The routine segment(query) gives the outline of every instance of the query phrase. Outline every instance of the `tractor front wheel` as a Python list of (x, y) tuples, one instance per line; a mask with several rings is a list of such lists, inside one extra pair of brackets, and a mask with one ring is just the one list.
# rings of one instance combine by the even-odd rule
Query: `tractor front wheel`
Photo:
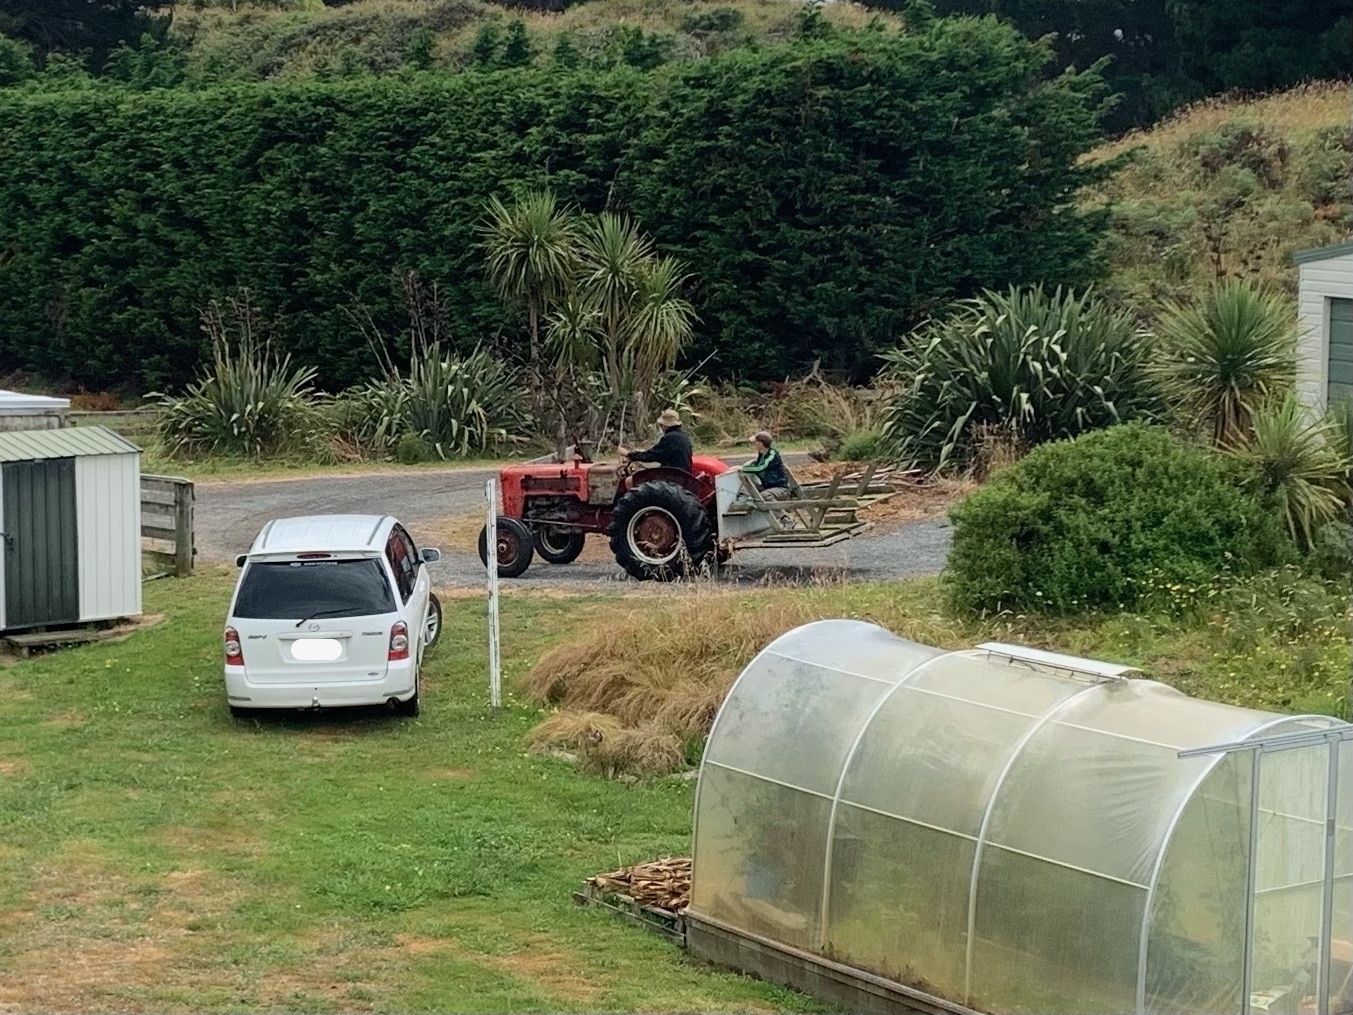
[(534, 531), (534, 548), (541, 558), (552, 564), (567, 564), (575, 561), (584, 548), (585, 538), (584, 532), (543, 526), (539, 526)]
[(618, 564), (632, 577), (642, 580), (672, 580), (688, 577), (703, 564), (715, 547), (707, 510), (693, 494), (678, 485), (662, 481), (650, 481), (639, 485), (621, 497), (614, 508), (610, 530), (610, 547)]
[[(531, 531), (519, 520), (506, 516), (497, 518), (497, 537), (496, 544), (498, 575), (503, 578), (515, 578), (524, 573), (531, 563), (534, 552), (534, 540)], [(478, 540), (478, 550), (481, 561), (487, 568), (487, 525), (480, 532)]]

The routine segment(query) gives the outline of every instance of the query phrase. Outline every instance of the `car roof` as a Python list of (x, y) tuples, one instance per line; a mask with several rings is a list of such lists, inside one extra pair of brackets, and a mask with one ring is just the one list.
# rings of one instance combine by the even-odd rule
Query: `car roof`
[(394, 517), (383, 515), (333, 514), (274, 519), (264, 526), (250, 549), (250, 555), (311, 551), (351, 552), (356, 551), (383, 551), (390, 531), (396, 523)]

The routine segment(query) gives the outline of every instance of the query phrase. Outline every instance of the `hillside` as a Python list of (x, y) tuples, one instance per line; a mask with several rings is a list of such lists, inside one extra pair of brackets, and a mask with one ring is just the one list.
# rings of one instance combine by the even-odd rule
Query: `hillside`
[(1293, 290), (1296, 282), (1291, 252), (1340, 241), (1353, 235), (1353, 136), (1350, 132), (1350, 85), (1327, 81), (1260, 98), (1218, 98), (1188, 107), (1149, 129), (1132, 133), (1092, 153), (1095, 161), (1122, 157), (1127, 166), (1089, 195), (1091, 204), (1111, 203), (1113, 227), (1107, 244), (1111, 270), (1110, 286), (1141, 307), (1164, 297), (1183, 297), (1218, 277), (1250, 276)]
[[(579, 57), (650, 66), (664, 60), (708, 56), (751, 42), (792, 38), (803, 6), (783, 0), (597, 0), (554, 14), (511, 9), (483, 0), (361, 0), (338, 7), (286, 11), (262, 7), (180, 9), (175, 15), (170, 37), (187, 44), (188, 80), (255, 79), (384, 73), (411, 62), (444, 70), (495, 62), (517, 63), (554, 54), (561, 41)], [(831, 24), (860, 27), (876, 19), (897, 25), (897, 19), (850, 3), (832, 3), (822, 10)], [(526, 48), (506, 55), (507, 37), (514, 21), (525, 24)]]

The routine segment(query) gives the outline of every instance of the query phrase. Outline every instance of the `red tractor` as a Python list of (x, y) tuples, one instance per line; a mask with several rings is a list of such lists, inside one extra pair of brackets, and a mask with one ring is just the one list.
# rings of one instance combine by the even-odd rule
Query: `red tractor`
[[(669, 468), (646, 468), (589, 461), (583, 454), (572, 454), (565, 462), (532, 463), (504, 468), (499, 476), (500, 502), (497, 529), (497, 564), (500, 577), (518, 577), (527, 570), (536, 552), (549, 563), (566, 564), (579, 557), (587, 533), (607, 533), (616, 562), (633, 577), (642, 580), (669, 580), (685, 577), (719, 551), (716, 478), (732, 469), (716, 457), (695, 456), (691, 473)], [(486, 526), (479, 536), (479, 557), (487, 564)]]

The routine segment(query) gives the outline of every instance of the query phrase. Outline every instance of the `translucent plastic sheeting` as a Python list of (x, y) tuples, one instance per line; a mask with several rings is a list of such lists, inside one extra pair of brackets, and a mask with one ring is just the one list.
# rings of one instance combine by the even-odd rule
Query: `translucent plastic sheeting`
[[(1304, 721), (1198, 701), (1150, 681), (1107, 680), (973, 651), (943, 654), (859, 622), (830, 621), (799, 628), (770, 645), (743, 673), (721, 710), (708, 744), (697, 799), (693, 910), (736, 927), (988, 1010), (1008, 1012), (1240, 1012), (1246, 937), (1252, 762), (1248, 753), (1179, 758), (1180, 749), (1224, 744)], [(1324, 850), (1308, 830), (1324, 784), (1315, 768), (1293, 759), (1265, 772), (1255, 923), (1274, 944), (1259, 978), (1291, 959), (1298, 936), (1320, 933)], [(1353, 921), (1352, 874), (1336, 883), (1335, 923)], [(1310, 930), (1309, 875), (1316, 880), (1316, 929)], [(1353, 830), (1339, 845), (1353, 866)]]
[(1330, 750), (1324, 746), (1263, 755), (1260, 766), (1256, 876), (1254, 912), (1252, 993), (1260, 996), (1287, 991), (1299, 997), (1315, 996), (1322, 920), (1329, 762)]
[(1328, 990), (1330, 1015), (1350, 1015), (1353, 1011), (1353, 741), (1345, 741), (1341, 746), (1338, 781), (1338, 803), (1336, 815), (1336, 837), (1331, 934), (1331, 976)]
[(1172, 1015), (1189, 1012), (1240, 1012), (1244, 971), (1247, 865), (1251, 803), (1251, 760), (1248, 753), (1221, 757), (1183, 810), (1160, 871), (1151, 909), (1145, 967), (1145, 1010), (1154, 1015)]

